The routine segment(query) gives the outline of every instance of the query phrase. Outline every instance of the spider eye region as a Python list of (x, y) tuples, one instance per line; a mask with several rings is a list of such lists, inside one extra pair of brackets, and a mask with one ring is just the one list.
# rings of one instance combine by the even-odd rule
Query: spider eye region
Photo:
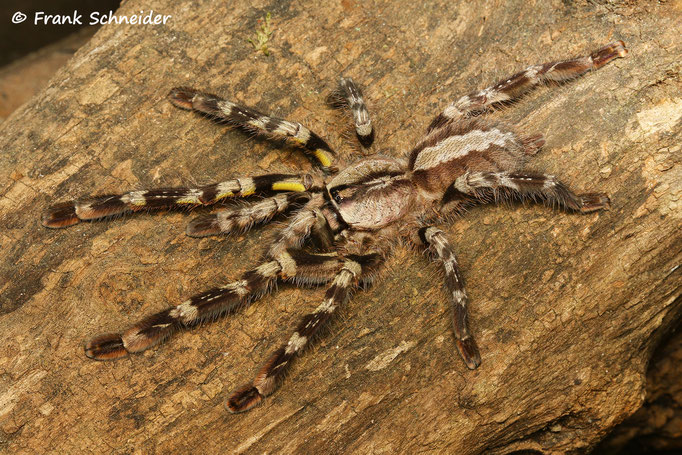
[(328, 190), (331, 198), (338, 206), (343, 202), (353, 198), (355, 192), (355, 188), (351, 185), (341, 185), (339, 186), (333, 187)]
[(340, 194), (339, 190), (337, 189), (333, 189), (331, 190), (330, 191), (330, 195), (333, 200), (338, 204), (339, 204), (342, 202), (343, 198)]

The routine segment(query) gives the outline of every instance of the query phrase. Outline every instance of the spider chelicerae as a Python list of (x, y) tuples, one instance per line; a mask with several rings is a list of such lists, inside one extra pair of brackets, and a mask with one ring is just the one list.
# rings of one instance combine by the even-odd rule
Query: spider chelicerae
[[(98, 336), (85, 343), (85, 354), (92, 359), (110, 360), (148, 349), (177, 331), (230, 312), (270, 291), (278, 279), (298, 285), (329, 285), (323, 301), (313, 312), (304, 316), (292, 336), (268, 358), (252, 382), (234, 391), (226, 402), (231, 412), (247, 411), (277, 389), (296, 355), (303, 350), (356, 288), (371, 283), (397, 244), (406, 243), (430, 252), (433, 259), (442, 264), (446, 292), (452, 303), (455, 341), (467, 368), (476, 369), (482, 360), (467, 323), (467, 297), (455, 254), (444, 232), (436, 226), (473, 205), (512, 199), (536, 199), (586, 214), (608, 206), (609, 198), (603, 193), (576, 194), (553, 176), (523, 171), (523, 164), (545, 144), (541, 134), (524, 135), (484, 117), (497, 106), (511, 102), (539, 84), (568, 81), (628, 53), (621, 40), (601, 48), (587, 56), (532, 66), (483, 90), (462, 97), (450, 104), (432, 121), (425, 134), (405, 159), (371, 154), (339, 170), (331, 164), (335, 154), (325, 140), (301, 124), (265, 115), (255, 110), (190, 88), (174, 88), (167, 97), (174, 105), (254, 133), (294, 143), (321, 166), (321, 171), (296, 175), (274, 174), (237, 178), (197, 188), (167, 188), (93, 197), (54, 205), (43, 214), (43, 225), (55, 228), (71, 226), (83, 220), (93, 220), (139, 211), (219, 204), (219, 211), (194, 218), (187, 227), (187, 234), (196, 237), (243, 232), (278, 215), (288, 215), (286, 225), (276, 233), (256, 267), (242, 274), (236, 281), (198, 294), (178, 305), (146, 317), (123, 332)], [(343, 105), (351, 112), (360, 144), (370, 146), (375, 134), (361, 92), (351, 78), (340, 78), (339, 86), (330, 99), (335, 106)], [(235, 198), (248, 198), (244, 205), (225, 204)]]

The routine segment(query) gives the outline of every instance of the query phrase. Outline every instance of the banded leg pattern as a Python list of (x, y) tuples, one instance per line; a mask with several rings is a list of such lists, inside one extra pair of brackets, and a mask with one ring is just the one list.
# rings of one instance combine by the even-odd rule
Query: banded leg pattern
[(118, 195), (104, 195), (82, 200), (65, 202), (50, 207), (43, 215), (42, 222), (44, 226), (54, 228), (67, 227), (76, 224), (82, 220), (92, 220), (131, 213), (136, 211), (181, 208), (192, 208), (197, 206), (214, 204), (228, 198), (245, 197), (257, 194), (275, 194), (279, 192), (304, 192), (314, 187), (314, 179), (311, 175), (268, 174), (262, 176), (239, 178), (197, 188), (167, 188), (133, 191)]
[(98, 360), (108, 360), (123, 357), (129, 354), (143, 351), (161, 342), (178, 330), (235, 311), (240, 305), (257, 298), (268, 291), (283, 269), (278, 261), (272, 260), (242, 275), (241, 279), (223, 286), (201, 293), (178, 305), (146, 317), (121, 334), (105, 334), (88, 341), (85, 346), (85, 353), (87, 357)]
[[(287, 254), (287, 250), (292, 249), (298, 249), (310, 236), (312, 230), (317, 227), (319, 229), (320, 218), (323, 216), (319, 208), (325, 200), (322, 194), (317, 193), (313, 195), (312, 199), (294, 215), (285, 228), (280, 231), (277, 238), (271, 245), (266, 253), (266, 258), (280, 258)], [(288, 276), (293, 276), (293, 274), (288, 272), (286, 266), (284, 272)]]
[(459, 191), (466, 194), (470, 194), (482, 201), (508, 199), (513, 197), (538, 199), (551, 203), (555, 203), (565, 208), (583, 213), (588, 213), (608, 207), (611, 202), (605, 193), (592, 193), (576, 194), (552, 175), (545, 175), (522, 173), (498, 172), (482, 172), (480, 173), (467, 173), (456, 179), (454, 186)]
[(480, 366), (481, 360), (477, 345), (470, 332), (468, 326), (467, 297), (460, 271), (455, 255), (443, 231), (434, 227), (420, 228), (419, 235), (422, 241), (435, 255), (438, 260), (442, 262), (445, 273), (445, 286), (452, 304), (454, 333), (458, 349), (468, 368), (475, 369)]
[(257, 134), (262, 134), (277, 139), (289, 140), (302, 148), (326, 170), (331, 164), (334, 153), (328, 144), (318, 135), (299, 123), (268, 116), (252, 108), (236, 104), (211, 94), (200, 92), (192, 88), (184, 87), (179, 87), (171, 90), (168, 96), (169, 100), (177, 107), (200, 112), (213, 118)]
[(187, 235), (194, 237), (201, 237), (216, 234), (228, 234), (236, 232), (247, 232), (254, 224), (266, 223), (275, 216), (288, 211), (298, 203), (303, 203), (310, 199), (310, 193), (291, 193), (281, 194), (253, 203), (223, 209), (215, 213), (200, 216), (189, 222), (186, 231)]
[(269, 291), (277, 278), (288, 279), (296, 284), (317, 284), (333, 281), (344, 268), (353, 267), (346, 264), (358, 263), (366, 270), (365, 274), (369, 279), (379, 265), (380, 257), (375, 254), (349, 259), (340, 258), (336, 253), (310, 253), (300, 250), (292, 249), (283, 253), (276, 259), (265, 262), (258, 267), (243, 274), (239, 280), (201, 293), (180, 304), (144, 318), (122, 334), (105, 334), (88, 341), (85, 347), (86, 356), (98, 360), (107, 360), (119, 358), (129, 354), (143, 351), (161, 342), (178, 330), (193, 326), (202, 321), (211, 320), (234, 311), (242, 305), (258, 298)]
[(331, 286), (326, 293), (323, 303), (311, 313), (303, 317), (296, 330), (286, 343), (272, 354), (258, 373), (252, 382), (238, 389), (227, 399), (226, 407), (233, 413), (246, 411), (259, 403), (267, 396), (275, 391), (291, 365), (293, 358), (307, 346), (310, 341), (329, 320), (339, 306), (346, 302), (350, 293), (362, 271), (361, 264), (353, 260), (346, 260), (342, 268), (336, 275)]
[(365, 147), (369, 147), (373, 143), (374, 137), (374, 132), (370, 116), (361, 91), (360, 89), (351, 78), (340, 77), (338, 88), (328, 97), (328, 101), (334, 108), (346, 108), (350, 109), (352, 115), (357, 137), (361, 144)]
[(488, 110), (493, 104), (508, 102), (518, 98), (540, 84), (551, 82), (563, 82), (580, 76), (591, 70), (599, 69), (613, 59), (625, 56), (628, 52), (623, 41), (615, 41), (595, 51), (587, 56), (530, 66), (524, 70), (498, 82), (494, 85), (479, 91), (473, 92), (453, 102), (440, 114), (434, 119), (429, 127), (428, 131), (435, 129), (454, 119), (463, 117), (475, 113)]

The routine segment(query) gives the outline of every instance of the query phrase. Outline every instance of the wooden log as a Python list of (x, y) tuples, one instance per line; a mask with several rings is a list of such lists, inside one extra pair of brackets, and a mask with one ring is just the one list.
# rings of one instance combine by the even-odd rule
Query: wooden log
[[(105, 25), (55, 76), (48, 86), (0, 125), (0, 264), (0, 323), (4, 342), (0, 352), (0, 448), (10, 453), (188, 453), (510, 453), (521, 450), (550, 454), (586, 452), (643, 403), (647, 363), (656, 345), (680, 320), (681, 199), (679, 2), (623, 6), (565, 3), (378, 2), (369, 4), (348, 0), (325, 6), (304, 2), (243, 2), (188, 4), (177, 2), (128, 0), (117, 14), (130, 16), (142, 10), (172, 16), (165, 25)], [(362, 84), (377, 128), (375, 150), (401, 157), (419, 138), (433, 116), (453, 99), (532, 64), (586, 53), (614, 39), (624, 39), (631, 54), (565, 86), (539, 89), (510, 109), (494, 114), (524, 131), (544, 133), (548, 142), (531, 167), (558, 175), (576, 189), (607, 191), (613, 200), (610, 211), (581, 216), (532, 205), (476, 208), (446, 230), (457, 250), (471, 302), (471, 325), (482, 352), (483, 366), (470, 372), (455, 351), (447, 303), (436, 268), (408, 250), (399, 250), (376, 285), (356, 295), (317, 346), (298, 360), (285, 384), (263, 405), (245, 414), (229, 415), (222, 405), (231, 390), (249, 380), (268, 353), (289, 335), (300, 315), (320, 304), (324, 291), (285, 287), (231, 317), (183, 333), (157, 348), (118, 362), (94, 362), (84, 357), (82, 343), (95, 334), (123, 329), (146, 314), (180, 302), (196, 292), (227, 282), (254, 264), (268, 229), (236, 238), (191, 239), (183, 235), (187, 217), (181, 213), (139, 215), (109, 222), (84, 223), (59, 231), (42, 228), (39, 215), (51, 203), (97, 193), (215, 181), (234, 176), (311, 168), (301, 153), (253, 139), (172, 107), (165, 96), (173, 86), (192, 85), (303, 123), (324, 135), (339, 150), (355, 154), (346, 120), (324, 105), (324, 98), (342, 72)], [(249, 44), (269, 12), (273, 31), (266, 55)]]
[(0, 69), (0, 98), (2, 102), (0, 106), (0, 121), (4, 121), (11, 113), (30, 99), (40, 90), (45, 87), (51, 78), (58, 69), (65, 65), (75, 52), (79, 48), (91, 38), (96, 30), (90, 29), (84, 29), (18, 60)]
[(646, 380), (646, 396), (642, 407), (615, 428), (595, 449), (595, 453), (603, 454), (634, 453), (673, 453), (682, 449), (682, 385), (679, 380), (682, 370), (682, 334), (679, 330), (668, 339), (663, 341), (650, 360)]

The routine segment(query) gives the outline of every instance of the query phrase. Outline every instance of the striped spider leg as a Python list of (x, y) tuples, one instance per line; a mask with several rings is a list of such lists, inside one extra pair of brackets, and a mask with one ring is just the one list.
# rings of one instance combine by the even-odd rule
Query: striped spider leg
[(419, 229), (418, 236), (421, 241), (442, 265), (445, 273), (445, 286), (452, 304), (453, 326), (456, 344), (463, 359), (469, 369), (476, 369), (481, 364), (481, 358), (477, 345), (468, 328), (467, 299), (462, 276), (454, 253), (443, 231), (433, 226), (428, 226)]
[(265, 115), (254, 109), (228, 101), (211, 94), (205, 93), (186, 87), (172, 89), (169, 95), (169, 100), (177, 107), (195, 111), (203, 114), (218, 121), (234, 125), (250, 132), (276, 139), (284, 139), (297, 145), (312, 159), (320, 164), (325, 171), (331, 172), (332, 157), (334, 153), (326, 141), (306, 127), (299, 123)]
[(146, 317), (122, 333), (107, 334), (96, 337), (86, 344), (85, 351), (88, 357), (99, 360), (108, 360), (143, 351), (163, 341), (176, 331), (183, 328), (194, 326), (200, 322), (234, 312), (237, 308), (258, 298), (269, 291), (278, 278), (296, 279), (298, 276), (303, 282), (314, 280), (318, 273), (324, 275), (330, 265), (324, 262), (316, 261), (314, 255), (298, 256), (298, 261), (291, 256), (289, 249), (299, 249), (314, 227), (321, 197), (312, 199), (296, 214), (273, 242), (261, 261), (260, 265), (246, 272), (237, 280), (216, 288), (198, 294), (178, 305)]
[[(325, 140), (298, 122), (275, 118), (207, 93), (184, 87), (173, 89), (168, 98), (176, 106), (256, 134), (293, 143), (322, 168), (308, 174), (276, 174), (238, 178), (197, 188), (177, 188), (137, 191), (67, 202), (53, 206), (42, 217), (46, 227), (66, 227), (79, 222), (145, 210), (205, 206), (259, 194), (263, 198), (229, 206), (223, 210), (196, 218), (188, 224), (187, 233), (195, 237), (249, 230), (255, 224), (264, 224), (280, 213), (290, 217), (269, 243), (255, 268), (243, 273), (237, 280), (191, 297), (187, 301), (144, 318), (125, 331), (93, 338), (84, 346), (87, 357), (100, 360), (113, 359), (147, 349), (169, 337), (174, 332), (236, 310), (270, 291), (278, 280), (301, 286), (328, 284), (323, 303), (302, 319), (294, 332), (282, 346), (272, 353), (251, 382), (232, 393), (225, 404), (232, 413), (249, 410), (278, 389), (295, 356), (304, 350), (358, 287), (370, 283), (393, 249), (407, 241), (426, 248), (443, 268), (445, 285), (453, 310), (453, 327), (456, 345), (467, 367), (473, 370), (481, 365), (481, 355), (468, 324), (467, 297), (455, 254), (443, 231), (434, 226), (439, 221), (450, 221), (470, 206), (512, 199), (533, 199), (585, 214), (608, 207), (609, 197), (602, 193), (575, 193), (553, 176), (525, 171), (524, 166), (545, 142), (541, 134), (519, 134), (506, 125), (485, 119), (495, 106), (516, 100), (537, 85), (547, 82), (564, 82), (598, 68), (627, 53), (622, 41), (616, 41), (584, 57), (532, 66), (492, 86), (457, 99), (434, 118), (423, 137), (403, 159), (372, 154), (339, 169), (332, 165), (334, 153)], [(359, 89), (351, 78), (341, 78), (335, 96), (338, 103), (351, 111), (360, 143), (369, 147), (373, 138), (372, 124)]]
[[(294, 192), (304, 193), (315, 188), (315, 179), (310, 175), (269, 174), (255, 177), (246, 177), (228, 180), (218, 183), (196, 188), (166, 188), (132, 191), (116, 195), (104, 195), (60, 203), (52, 206), (43, 214), (42, 222), (45, 227), (60, 228), (71, 226), (80, 222), (108, 218), (135, 212), (168, 209), (184, 209), (217, 204), (235, 198), (243, 198), (255, 195), (273, 195), (279, 192), (289, 193)], [(272, 215), (283, 212), (297, 199), (294, 195), (284, 198), (273, 198), (277, 205)], [(194, 235), (193, 227), (191, 223), (187, 234)]]
[(245, 385), (233, 392), (226, 402), (227, 409), (232, 412), (242, 412), (250, 409), (276, 390), (289, 369), (294, 357), (305, 349), (310, 342), (329, 321), (339, 306), (343, 305), (360, 282), (369, 279), (381, 262), (380, 254), (369, 254), (361, 256), (348, 256), (344, 258), (332, 256), (319, 256), (313, 259), (319, 264), (323, 262), (338, 264), (337, 271), (333, 278), (331, 286), (327, 289), (323, 302), (312, 312), (303, 317), (296, 329), (287, 342), (271, 354), (252, 382)]
[(590, 55), (571, 59), (529, 66), (524, 70), (509, 77), (501, 80), (492, 86), (463, 96), (446, 107), (432, 122), (429, 127), (430, 131), (454, 119), (460, 118), (487, 111), (493, 106), (513, 101), (539, 85), (545, 83), (560, 83), (571, 80), (588, 72), (600, 68), (615, 58), (624, 57), (628, 52), (623, 41), (615, 41), (591, 53)]
[(267, 223), (275, 216), (295, 210), (296, 205), (306, 202), (313, 196), (308, 192), (286, 192), (254, 202), (246, 204), (239, 204), (235, 206), (222, 209), (214, 213), (199, 216), (190, 221), (187, 226), (186, 233), (192, 237), (201, 237), (218, 234), (229, 234), (235, 232), (246, 232), (255, 224)]
[(510, 199), (528, 199), (539, 200), (551, 204), (556, 204), (567, 209), (584, 213), (588, 213), (608, 207), (610, 203), (609, 197), (603, 193), (592, 193), (576, 194), (552, 175), (523, 172), (475, 172), (462, 175), (454, 182), (454, 187), (463, 194), (474, 196), (478, 200), (484, 201), (488, 199), (496, 201)]
[(369, 113), (363, 97), (361, 89), (356, 85), (352, 78), (339, 77), (338, 87), (328, 96), (327, 101), (332, 107), (339, 109), (346, 109), (350, 110), (355, 128), (357, 138), (364, 147), (370, 147), (374, 140), (374, 131)]

